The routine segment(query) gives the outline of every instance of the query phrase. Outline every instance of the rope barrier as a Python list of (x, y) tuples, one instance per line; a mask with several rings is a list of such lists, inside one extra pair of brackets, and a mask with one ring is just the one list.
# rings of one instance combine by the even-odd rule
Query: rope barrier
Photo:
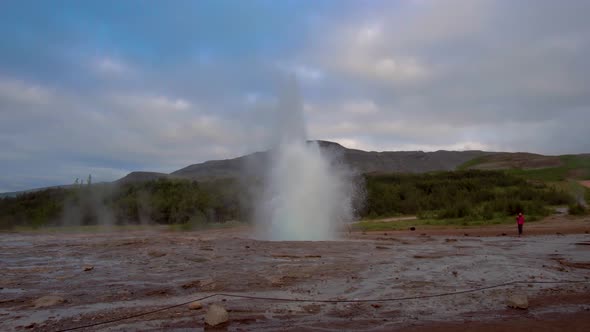
[(518, 284), (567, 284), (590, 283), (590, 280), (560, 280), (558, 281), (515, 281), (460, 291), (435, 294), (406, 297), (377, 299), (367, 299), (331, 300), (327, 299), (323, 300), (313, 299), (300, 299), (244, 295), (220, 293), (216, 293), (181, 303), (150, 311), (90, 324), (56, 331), (61, 332), (71, 331), (103, 325), (130, 319), (148, 315), (182, 306), (196, 301), (200, 301), (219, 296), (226, 297), (256, 300), (278, 301), (285, 302), (340, 303), (358, 303), (381, 302), (387, 302), (404, 301), (449, 296), (476, 292)]

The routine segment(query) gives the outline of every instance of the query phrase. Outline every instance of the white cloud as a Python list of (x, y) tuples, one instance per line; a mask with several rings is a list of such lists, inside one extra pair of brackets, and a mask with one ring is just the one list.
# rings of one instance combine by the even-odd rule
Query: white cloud
[(290, 74), (294, 74), (300, 82), (311, 83), (317, 82), (323, 79), (324, 75), (322, 71), (318, 68), (303, 64), (299, 63), (290, 63), (278, 62), (277, 66), (280, 70)]
[(0, 76), (0, 99), (3, 101), (9, 101), (29, 105), (42, 105), (50, 103), (53, 97), (53, 93), (51, 89), (35, 84), (30, 84), (20, 80), (4, 79)]
[[(149, 67), (121, 50), (105, 50), (104, 56), (88, 57), (89, 52), (70, 50), (66, 54), (84, 54), (81, 60), (71, 59), (72, 67), (63, 76), (44, 78), (42, 71), (0, 78), (0, 171), (19, 177), (15, 170), (27, 169), (31, 174), (52, 169), (65, 169), (55, 177), (70, 181), (66, 165), (112, 168), (112, 177), (129, 169), (169, 171), (208, 159), (228, 158), (268, 147), (276, 114), (276, 77), (288, 73), (295, 74), (301, 81), (309, 138), (335, 140), (348, 147), (370, 150), (403, 150), (474, 149), (560, 153), (590, 152), (587, 124), (590, 120), (590, 22), (587, 18), (590, 2), (571, 0), (566, 4), (553, 1), (417, 0), (409, 2), (371, 2), (350, 13), (336, 9), (307, 21), (312, 28), (287, 50), (278, 45), (274, 52), (259, 52), (255, 43), (251, 44), (254, 57), (236, 55), (224, 45), (208, 53), (206, 61), (184, 58)], [(0, 187), (6, 188), (21, 185), (18, 179), (1, 178)], [(161, 54), (176, 59), (168, 49)], [(25, 165), (40, 165), (29, 169)]]
[(130, 110), (154, 112), (162, 112), (167, 113), (177, 111), (185, 111), (191, 108), (192, 106), (188, 101), (181, 98), (173, 98), (162, 96), (131, 94), (124, 94), (118, 93), (111, 96), (113, 103), (119, 106)]
[(324, 39), (332, 37), (331, 42), (320, 43), (318, 50), (313, 50), (310, 56), (326, 68), (362, 79), (377, 79), (399, 83), (407, 83), (428, 78), (432, 70), (422, 61), (414, 56), (386, 46), (391, 43), (392, 35), (383, 31), (379, 26), (368, 26), (364, 24), (358, 27), (354, 26), (345, 26), (332, 32), (330, 37), (324, 35)]
[(114, 77), (131, 74), (132, 71), (130, 67), (122, 61), (111, 57), (106, 56), (104, 57), (100, 57), (95, 59), (93, 63), (93, 67), (99, 74), (109, 76), (114, 76)]

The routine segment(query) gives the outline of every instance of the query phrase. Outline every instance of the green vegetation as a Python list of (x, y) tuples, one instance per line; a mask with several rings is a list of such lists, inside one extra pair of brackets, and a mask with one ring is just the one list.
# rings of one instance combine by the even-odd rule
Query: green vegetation
[(479, 165), (487, 161), (488, 156), (480, 156), (482, 157), (477, 157), (468, 161), (457, 167), (457, 170), (467, 170), (475, 166)]
[(219, 222), (230, 220), (243, 219), (246, 210), (240, 203), (237, 183), (231, 180), (220, 180), (205, 182), (201, 182), (181, 180), (161, 180), (125, 185), (114, 193), (110, 204), (115, 212), (115, 218), (117, 222), (140, 222), (144, 220), (160, 224), (189, 224), (196, 227), (200, 224)]
[[(255, 192), (257, 188), (245, 188), (232, 179), (199, 182), (186, 180), (159, 179), (152, 181), (115, 186), (109, 184), (79, 185), (66, 189), (50, 189), (22, 194), (17, 197), (0, 199), (0, 228), (69, 226), (112, 225), (142, 225), (153, 224), (166, 225), (171, 230), (186, 230), (235, 225), (238, 221), (247, 221), (252, 214), (253, 198), (247, 193)], [(421, 220), (395, 222), (401, 229), (409, 225), (458, 225), (463, 226), (497, 224), (511, 220), (517, 212), (522, 211), (527, 215), (527, 220), (533, 220), (549, 214), (548, 206), (558, 206), (574, 205), (577, 201), (566, 189), (536, 181), (527, 180), (520, 176), (499, 171), (464, 170), (460, 171), (420, 174), (364, 175), (366, 197), (364, 206), (357, 212), (361, 218), (371, 219), (405, 215), (417, 215)], [(369, 222), (360, 223), (365, 229), (378, 229), (388, 224)]]
[(24, 194), (17, 197), (8, 197), (0, 199), (0, 228), (10, 228), (13, 226), (20, 225), (34, 227), (39, 227), (45, 225), (51, 220), (55, 220), (61, 215), (66, 198), (69, 194), (68, 190), (64, 189), (49, 189), (41, 191), (33, 192)]
[[(565, 181), (568, 179), (572, 179), (585, 180), (590, 179), (590, 155), (563, 155), (558, 157), (562, 161), (562, 166), (528, 169), (516, 168), (506, 169), (505, 171), (509, 174), (523, 177), (524, 178), (532, 180), (547, 181)], [(475, 158), (463, 164), (458, 167), (459, 170), (465, 170), (480, 165), (484, 165), (492, 159), (492, 156), (485, 156), (481, 157)]]
[(172, 225), (177, 224), (189, 229), (202, 227), (206, 224), (224, 222), (230, 220), (246, 220), (245, 214), (249, 212), (248, 205), (241, 201), (237, 184), (232, 180), (220, 180), (204, 182), (181, 180), (161, 180), (132, 184), (128, 184), (117, 187), (113, 185), (81, 185), (68, 189), (56, 188), (23, 194), (17, 197), (0, 199), (0, 228), (6, 229), (16, 226), (36, 228), (42, 226), (65, 226), (143, 224), (151, 223)]
[(569, 214), (574, 215), (587, 215), (590, 211), (583, 205), (579, 203), (574, 203), (576, 204), (570, 204), (568, 208)]
[(533, 183), (522, 178), (496, 171), (464, 170), (466, 171), (441, 172), (426, 174), (407, 174), (375, 175), (366, 177), (367, 191), (367, 200), (362, 215), (371, 218), (380, 218), (394, 216), (398, 214), (416, 214), (422, 219), (454, 220), (460, 219), (466, 222), (487, 221), (514, 215), (521, 211), (530, 216), (543, 216), (549, 213), (546, 207), (552, 205), (565, 205), (572, 202), (572, 197), (564, 191), (539, 183)]

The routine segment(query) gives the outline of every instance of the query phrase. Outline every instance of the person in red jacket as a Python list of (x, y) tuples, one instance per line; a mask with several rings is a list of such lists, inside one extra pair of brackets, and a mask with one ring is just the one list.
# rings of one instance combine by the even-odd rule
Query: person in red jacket
[(518, 228), (518, 235), (520, 238), (523, 232), (523, 227), (525, 220), (524, 216), (521, 211), (517, 216), (516, 219), (517, 224)]

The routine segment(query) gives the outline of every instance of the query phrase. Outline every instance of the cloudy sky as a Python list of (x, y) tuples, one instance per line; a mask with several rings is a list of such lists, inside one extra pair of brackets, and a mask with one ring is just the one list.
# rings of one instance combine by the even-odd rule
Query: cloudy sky
[(82, 1), (4, 0), (0, 2), (0, 192), (69, 183), (92, 172), (95, 181), (112, 181), (134, 170), (170, 172), (193, 163), (234, 157), (268, 147), (276, 119), (277, 89), (283, 77), (294, 74), (299, 79), (309, 139), (333, 140), (347, 147), (369, 150), (462, 150), (527, 151), (547, 154), (590, 153), (590, 1), (435, 0), (393, 1), (216, 1)]

